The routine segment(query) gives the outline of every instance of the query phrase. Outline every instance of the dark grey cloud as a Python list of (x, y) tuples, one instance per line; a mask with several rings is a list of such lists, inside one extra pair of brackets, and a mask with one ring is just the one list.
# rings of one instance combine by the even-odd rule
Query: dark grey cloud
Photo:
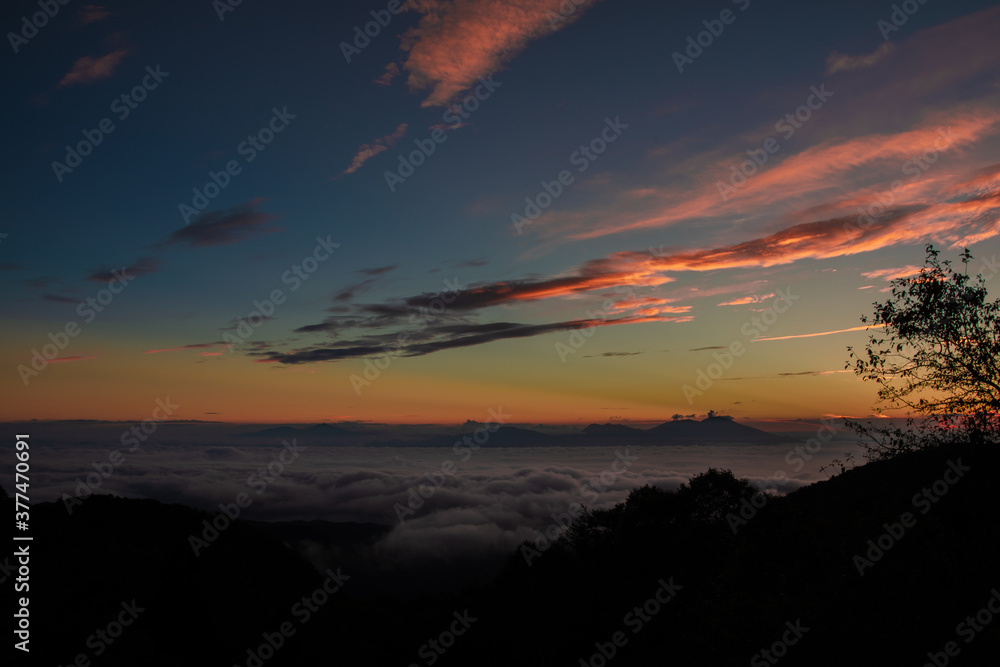
[(41, 299), (48, 301), (59, 303), (79, 303), (81, 300), (78, 298), (57, 294), (50, 293), (48, 294), (43, 294)]
[(107, 283), (116, 279), (119, 274), (123, 275), (126, 279), (130, 276), (139, 277), (155, 273), (159, 270), (160, 266), (159, 260), (154, 257), (146, 256), (140, 258), (131, 264), (119, 270), (113, 269), (103, 269), (93, 270), (87, 278), (88, 281), (100, 283)]
[(382, 275), (398, 268), (398, 265), (389, 265), (381, 267), (359, 269), (358, 273), (372, 277)]
[[(296, 364), (340, 360), (348, 358), (367, 357), (389, 353), (401, 356), (420, 356), (444, 350), (478, 345), (505, 339), (531, 337), (555, 332), (580, 329), (591, 327), (645, 321), (645, 318), (624, 317), (616, 319), (584, 319), (536, 325), (507, 322), (500, 322), (480, 324), (441, 324), (431, 327), (418, 336), (426, 338), (434, 335), (433, 339), (414, 343), (394, 344), (387, 351), (386, 344), (360, 344), (356, 341), (347, 341), (334, 346), (313, 347), (288, 353), (273, 352), (256, 354), (272, 361), (284, 364)], [(392, 341), (402, 341), (397, 335), (387, 334), (381, 339)], [(327, 330), (314, 328), (321, 325), (308, 325), (310, 331)]]
[(618, 357), (633, 356), (643, 354), (642, 350), (635, 352), (605, 352), (594, 355), (583, 355), (586, 357)]
[(169, 236), (161, 245), (183, 244), (192, 247), (203, 247), (233, 244), (258, 235), (276, 232), (280, 228), (268, 226), (275, 219), (274, 215), (255, 210), (262, 200), (256, 199), (241, 205), (218, 211), (208, 211), (201, 214), (187, 226), (178, 229)]
[(23, 284), (32, 289), (43, 289), (52, 285), (58, 282), (59, 278), (46, 276), (22, 281)]
[(352, 300), (357, 294), (365, 291), (377, 282), (375, 278), (370, 278), (363, 281), (345, 287), (334, 295), (333, 300), (344, 302)]

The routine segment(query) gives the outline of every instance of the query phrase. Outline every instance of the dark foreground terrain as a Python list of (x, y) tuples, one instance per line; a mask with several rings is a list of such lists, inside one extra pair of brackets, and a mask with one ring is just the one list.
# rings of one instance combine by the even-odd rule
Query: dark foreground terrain
[[(997, 492), (1000, 447), (931, 449), (856, 468), (786, 496), (751, 505), (749, 488), (724, 471), (708, 471), (674, 493), (644, 486), (618, 507), (585, 515), (558, 542), (522, 546), (489, 581), (428, 590), (404, 582), (423, 575), (366, 558), (385, 527), (356, 524), (235, 522), (195, 555), (188, 536), (203, 535), (209, 515), (180, 505), (95, 496), (68, 512), (61, 503), (32, 506), (30, 659), (12, 649), (12, 612), (6, 613), (4, 664), (71, 665), (436, 665), (945, 665), (994, 665), (1000, 655), (1000, 612), (1000, 573), (1000, 496)], [(8, 539), (0, 555), (5, 600), (9, 600), (17, 565)], [(344, 563), (341, 570), (320, 571), (332, 560)]]

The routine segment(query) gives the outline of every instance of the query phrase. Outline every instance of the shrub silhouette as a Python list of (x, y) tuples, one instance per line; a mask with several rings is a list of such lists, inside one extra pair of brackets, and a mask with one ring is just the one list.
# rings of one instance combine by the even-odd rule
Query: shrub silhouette
[(957, 442), (985, 443), (998, 441), (1000, 423), (1000, 299), (988, 302), (985, 280), (981, 274), (972, 279), (967, 270), (972, 257), (967, 248), (960, 256), (965, 272), (954, 271), (949, 260), (939, 260), (939, 252), (930, 244), (926, 246), (925, 264), (916, 276), (893, 279), (891, 297), (886, 303), (874, 303), (874, 317), (861, 316), (861, 321), (880, 329), (871, 335), (864, 353), (856, 353), (850, 346), (847, 365), (861, 378), (878, 384), (878, 407), (890, 409), (905, 409), (918, 417), (909, 419), (906, 427), (878, 427), (853, 421), (848, 423), (860, 434), (870, 460), (889, 458), (903, 452)]

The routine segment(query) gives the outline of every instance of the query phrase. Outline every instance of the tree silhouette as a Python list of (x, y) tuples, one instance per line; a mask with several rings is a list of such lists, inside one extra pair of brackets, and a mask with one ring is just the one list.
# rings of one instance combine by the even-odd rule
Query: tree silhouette
[(684, 515), (693, 523), (708, 524), (720, 522), (730, 513), (739, 510), (743, 500), (751, 500), (759, 493), (746, 478), (736, 478), (730, 470), (721, 470), (710, 467), (707, 472), (701, 473), (691, 479), (689, 483), (682, 484), (676, 494)]
[(964, 439), (980, 442), (995, 439), (1000, 402), (1000, 300), (988, 302), (984, 276), (973, 278), (967, 272), (972, 255), (966, 248), (960, 256), (965, 272), (954, 271), (949, 260), (938, 260), (939, 251), (927, 244), (925, 265), (916, 276), (893, 279), (891, 297), (886, 303), (874, 303), (874, 317), (861, 316), (861, 321), (881, 330), (870, 336), (865, 353), (859, 354), (849, 347), (850, 358), (845, 366), (863, 379), (879, 384), (878, 406), (890, 409), (906, 409), (922, 419), (915, 432), (912, 417), (905, 428), (865, 426), (853, 421), (851, 425), (863, 436), (869, 459), (887, 458), (904, 451)]

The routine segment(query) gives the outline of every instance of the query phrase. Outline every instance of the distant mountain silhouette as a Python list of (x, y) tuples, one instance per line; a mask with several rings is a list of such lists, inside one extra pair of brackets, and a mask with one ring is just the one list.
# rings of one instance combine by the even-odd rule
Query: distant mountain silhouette
[(791, 439), (781, 435), (769, 433), (734, 421), (724, 417), (709, 417), (700, 421), (685, 419), (669, 421), (645, 431), (646, 437), (661, 439), (661, 442), (682, 440), (691, 441), (705, 441), (723, 443), (778, 444)]
[(608, 424), (591, 424), (583, 429), (583, 434), (587, 436), (596, 437), (641, 437), (645, 435), (646, 431), (615, 423)]
[(645, 445), (698, 445), (721, 444), (779, 444), (791, 441), (787, 436), (767, 432), (738, 423), (726, 417), (709, 417), (703, 420), (681, 419), (668, 421), (648, 429), (641, 429), (618, 423), (587, 425), (579, 436), (563, 436), (568, 440), (576, 440), (577, 444), (613, 444), (616, 440)]
[(351, 440), (350, 444), (360, 446), (359, 437), (365, 435), (357, 431), (329, 424), (318, 424), (307, 428), (297, 428), (289, 426), (274, 427), (253, 432), (243, 433), (239, 435), (248, 438), (268, 438), (276, 440), (282, 440), (294, 438), (308, 444), (349, 444), (345, 440)]
[[(770, 433), (738, 423), (726, 417), (710, 417), (700, 421), (688, 419), (669, 421), (649, 429), (640, 429), (617, 423), (588, 425), (580, 433), (555, 435), (519, 427), (503, 426), (491, 433), (485, 442), (479, 443), (483, 447), (599, 446), (606, 446), (627, 443), (651, 446), (660, 445), (678, 445), (779, 444), (795, 441), (784, 435)], [(469, 429), (467, 435), (437, 435), (410, 440), (394, 439), (368, 442), (368, 447), (450, 447), (483, 425), (469, 420), (464, 426)]]
[[(509, 426), (502, 426), (492, 431), (486, 431), (483, 435), (486, 439), (473, 441), (484, 448), (497, 447), (513, 448), (520, 447), (532, 447), (555, 446), (564, 444), (564, 436), (557, 436), (519, 427)], [(369, 442), (366, 446), (373, 447), (452, 447), (458, 442), (462, 442), (464, 437), (472, 437), (480, 427), (458, 434), (446, 434), (434, 435), (412, 440), (395, 439)]]

